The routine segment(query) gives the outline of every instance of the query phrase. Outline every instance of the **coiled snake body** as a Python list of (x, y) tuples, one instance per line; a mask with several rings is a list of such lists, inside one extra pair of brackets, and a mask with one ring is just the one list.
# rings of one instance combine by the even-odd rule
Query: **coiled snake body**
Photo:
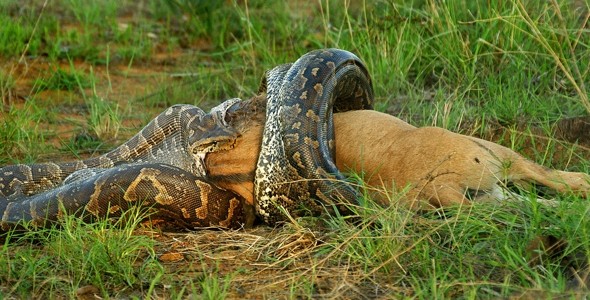
[[(203, 162), (207, 153), (231, 149), (240, 133), (227, 122), (229, 108), (240, 107), (238, 99), (231, 99), (214, 108), (207, 114), (193, 105), (177, 105), (167, 109), (131, 139), (111, 152), (91, 159), (72, 162), (6, 166), (0, 169), (0, 210), (3, 230), (22, 221), (31, 221), (40, 227), (58, 219), (63, 213), (76, 214), (88, 219), (109, 216), (116, 217), (131, 206), (138, 205), (151, 209), (152, 218), (183, 227), (221, 226), (227, 228), (238, 228), (245, 222), (244, 201), (239, 195), (216, 186), (214, 181), (209, 180)], [(291, 65), (282, 65), (268, 72), (260, 89), (267, 96), (265, 129), (255, 177), (257, 214), (269, 223), (285, 219), (284, 210), (293, 215), (300, 215), (303, 207), (317, 213), (336, 206), (342, 212), (346, 208), (338, 204), (357, 199), (357, 192), (344, 182), (334, 163), (332, 111), (371, 108), (372, 90), (369, 76), (361, 61), (349, 52), (337, 49), (311, 51)]]
[(90, 159), (71, 162), (11, 165), (0, 169), (0, 209), (3, 227), (7, 228), (21, 221), (32, 221), (34, 225), (41, 226), (58, 219), (62, 213), (77, 214), (86, 218), (111, 216), (116, 217), (133, 204), (151, 208), (153, 218), (184, 227), (203, 227), (208, 226), (239, 227), (243, 221), (242, 203), (240, 197), (231, 192), (220, 189), (207, 180), (203, 162), (206, 153), (231, 148), (238, 134), (230, 126), (224, 126), (225, 111), (238, 100), (232, 99), (223, 103), (207, 114), (197, 107), (190, 105), (176, 105), (169, 108), (158, 116), (127, 142), (106, 154)]
[(267, 95), (266, 119), (260, 155), (257, 166), (255, 183), (257, 203), (256, 208), (258, 214), (267, 222), (274, 222), (285, 218), (283, 210), (295, 215), (300, 215), (300, 210), (307, 211), (317, 214), (326, 210), (331, 211), (335, 205), (341, 212), (347, 211), (345, 203), (355, 202), (359, 195), (344, 179), (334, 163), (334, 142), (333, 111), (343, 111), (355, 109), (371, 109), (373, 97), (370, 76), (360, 59), (350, 52), (336, 49), (310, 51), (291, 65), (280, 66), (268, 72), (266, 77)]

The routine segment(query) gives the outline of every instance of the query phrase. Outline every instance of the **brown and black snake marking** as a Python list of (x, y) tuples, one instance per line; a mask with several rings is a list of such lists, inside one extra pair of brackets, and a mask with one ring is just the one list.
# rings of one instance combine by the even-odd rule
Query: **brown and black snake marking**
[(307, 53), (291, 65), (283, 65), (269, 71), (261, 89), (267, 93), (267, 102), (266, 121), (261, 149), (256, 172), (256, 184), (257, 212), (266, 222), (271, 223), (285, 218), (282, 208), (293, 215), (299, 215), (307, 211), (317, 214), (332, 210), (335, 204), (340, 212), (346, 212), (345, 203), (355, 203), (359, 196), (358, 192), (349, 185), (334, 163), (334, 142), (333, 111), (342, 111), (372, 108), (373, 92), (370, 77), (362, 61), (352, 53), (337, 49), (324, 49)]
[(62, 207), (69, 213), (81, 213), (84, 209), (93, 216), (106, 216), (107, 212), (114, 213), (129, 206), (128, 204), (140, 200), (148, 206), (153, 206), (158, 211), (154, 216), (177, 221), (190, 227), (203, 226), (239, 227), (242, 219), (241, 208), (242, 198), (213, 186), (207, 181), (204, 160), (207, 153), (232, 148), (239, 134), (227, 124), (225, 114), (228, 107), (236, 103), (237, 99), (231, 99), (212, 109), (211, 113), (205, 114), (200, 108), (190, 105), (176, 105), (169, 108), (158, 116), (127, 142), (105, 154), (91, 159), (68, 162), (12, 165), (0, 168), (0, 208), (3, 229), (22, 220), (30, 220), (38, 224), (44, 224), (43, 220), (57, 220)]
[(4, 230), (24, 221), (31, 221), (34, 226), (45, 226), (54, 221), (58, 221), (64, 213), (80, 216), (85, 220), (108, 217), (120, 217), (123, 212), (134, 206), (144, 208), (150, 219), (161, 221), (168, 227), (181, 228), (193, 228), (214, 226), (226, 228), (240, 228), (244, 222), (243, 199), (231, 192), (217, 188), (213, 184), (182, 169), (164, 164), (149, 164), (123, 165), (103, 170), (93, 176), (40, 193), (19, 201), (0, 201), (0, 209), (3, 213), (1, 223)]
[(231, 147), (239, 134), (229, 127), (219, 125), (221, 121), (217, 110), (223, 110), (237, 100), (233, 99), (220, 104), (219, 109), (213, 109), (212, 114), (205, 114), (200, 108), (190, 105), (175, 105), (169, 108), (159, 115), (128, 141), (110, 152), (100, 156), (84, 160), (56, 163), (22, 164), (6, 166), (0, 169), (0, 196), (22, 197), (35, 194), (59, 186), (67, 177), (80, 170), (92, 168), (109, 168), (123, 164), (155, 162), (169, 164), (186, 170), (195, 174), (206, 175), (201, 157), (208, 152), (215, 151), (225, 143), (227, 147)]
[[(216, 107), (208, 114), (192, 105), (177, 105), (167, 109), (130, 140), (112, 151), (95, 158), (70, 162), (7, 166), (0, 170), (0, 210), (3, 228), (10, 227), (25, 219), (42, 226), (48, 221), (58, 220), (62, 212), (75, 213), (88, 217), (115, 216), (135, 203), (152, 209), (153, 217), (191, 227), (210, 226), (239, 227), (244, 221), (244, 198), (232, 191), (220, 189), (214, 181), (209, 180), (205, 164), (206, 154), (233, 148), (241, 133), (231, 125), (232, 108), (240, 107), (238, 99), (230, 99)], [(315, 215), (342, 203), (355, 202), (359, 193), (345, 182), (334, 162), (334, 144), (333, 111), (371, 108), (372, 90), (369, 75), (361, 61), (352, 53), (336, 49), (311, 51), (292, 65), (280, 66), (268, 72), (260, 91), (267, 92), (266, 114), (267, 118), (255, 179), (255, 201), (247, 200), (249, 205), (255, 202), (258, 214), (269, 224), (285, 218), (280, 206), (295, 215), (302, 212), (301, 208), (310, 209)], [(337, 206), (341, 212), (346, 212), (345, 206)]]

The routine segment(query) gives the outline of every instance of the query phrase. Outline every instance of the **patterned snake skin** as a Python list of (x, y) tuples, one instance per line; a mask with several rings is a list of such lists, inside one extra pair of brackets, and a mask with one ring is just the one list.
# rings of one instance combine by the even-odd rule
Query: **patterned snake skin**
[[(193, 105), (175, 105), (166, 110), (128, 141), (110, 152), (94, 158), (70, 162), (13, 165), (0, 168), (0, 201), (1, 225), (4, 230), (13, 227), (22, 221), (30, 221), (38, 227), (59, 220), (64, 213), (78, 215), (86, 219), (116, 217), (133, 205), (150, 210), (150, 218), (177, 226), (190, 228), (214, 226), (228, 228), (242, 227), (246, 218), (244, 199), (232, 191), (219, 188), (214, 181), (207, 178), (204, 161), (207, 153), (231, 149), (240, 134), (226, 119), (230, 119), (229, 112), (243, 106), (244, 101), (233, 99), (224, 102), (207, 114)], [(369, 76), (362, 62), (352, 53), (337, 49), (311, 51), (292, 64), (279, 66), (268, 72), (261, 87), (261, 92), (266, 94), (266, 124), (255, 178), (256, 196), (256, 212), (267, 224), (285, 219), (285, 211), (293, 215), (301, 215), (304, 208), (315, 214), (335, 208), (346, 213), (345, 204), (355, 200), (359, 194), (344, 179), (334, 164), (334, 144), (333, 111), (371, 108), (372, 90)]]
[(359, 198), (358, 192), (345, 182), (344, 176), (338, 170), (334, 162), (334, 141), (333, 112), (372, 108), (373, 92), (369, 74), (361, 60), (350, 52), (338, 49), (327, 49), (313, 51), (303, 56), (291, 65), (282, 65), (268, 72), (263, 88), (266, 86), (267, 100), (266, 119), (260, 156), (257, 165), (255, 183), (257, 203), (256, 211), (268, 224), (285, 219), (285, 211), (296, 217), (310, 210), (312, 214), (319, 214), (325, 211), (332, 212), (335, 206), (339, 212), (347, 212), (346, 204)]
[(64, 213), (80, 215), (87, 219), (106, 216), (117, 217), (132, 204), (150, 208), (153, 219), (158, 219), (185, 227), (219, 226), (229, 228), (240, 227), (243, 221), (242, 199), (231, 192), (220, 189), (205, 179), (204, 158), (207, 153), (231, 148), (239, 134), (225, 124), (225, 111), (239, 99), (231, 99), (212, 109), (211, 113), (207, 114), (197, 107), (190, 105), (176, 105), (169, 108), (153, 120), (130, 140), (108, 153), (91, 159), (60, 163), (23, 164), (7, 166), (0, 169), (0, 208), (3, 230), (21, 221), (31, 221), (34, 225), (43, 226), (49, 221), (56, 221)]

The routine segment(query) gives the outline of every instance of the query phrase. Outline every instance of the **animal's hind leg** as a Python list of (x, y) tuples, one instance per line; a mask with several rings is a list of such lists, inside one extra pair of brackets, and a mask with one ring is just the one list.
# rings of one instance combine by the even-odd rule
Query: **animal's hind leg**
[(523, 183), (530, 184), (539, 184), (561, 193), (566, 193), (571, 192), (586, 196), (590, 195), (590, 175), (579, 172), (568, 172), (547, 168), (527, 159), (510, 149), (500, 145), (491, 142), (469, 137), (472, 141), (474, 141), (489, 152), (493, 154), (495, 160), (499, 160), (502, 166), (498, 169), (496, 174), (504, 174), (505, 179), (518, 185)]
[(590, 175), (579, 172), (569, 172), (550, 169), (527, 160), (521, 157), (520, 159), (515, 161), (513, 166), (510, 171), (510, 176), (512, 180), (517, 183), (521, 181), (540, 184), (561, 193), (572, 193), (584, 196), (586, 197), (590, 195)]
[(446, 185), (434, 189), (433, 197), (428, 201), (433, 205), (443, 207), (454, 205), (469, 205), (470, 201), (465, 197), (465, 192), (458, 189), (458, 187)]
[(427, 182), (421, 185), (417, 185), (410, 190), (406, 195), (408, 199), (413, 200), (412, 208), (417, 209), (421, 209), (421, 200), (427, 200), (429, 205), (436, 208), (454, 205), (469, 205), (470, 201), (465, 196), (465, 191), (459, 184), (449, 181), (442, 182), (439, 180)]

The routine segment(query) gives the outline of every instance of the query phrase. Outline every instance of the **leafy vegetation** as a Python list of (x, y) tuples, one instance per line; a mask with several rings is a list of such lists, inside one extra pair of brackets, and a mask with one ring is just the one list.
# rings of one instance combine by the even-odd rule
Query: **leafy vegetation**
[[(521, 0), (495, 1), (374, 0), (370, 1), (239, 1), (149, 0), (143, 1), (9, 0), (0, 2), (0, 90), (5, 109), (0, 114), (0, 164), (23, 162), (66, 160), (108, 150), (127, 139), (167, 106), (186, 102), (207, 109), (227, 98), (254, 96), (266, 68), (292, 61), (309, 50), (333, 46), (355, 52), (367, 65), (372, 75), (377, 109), (392, 113), (417, 126), (432, 125), (493, 139), (546, 166), (590, 172), (589, 146), (560, 138), (554, 124), (566, 118), (587, 117), (590, 110), (588, 83), (590, 67), (589, 1), (558, 0), (539, 2)], [(85, 225), (73, 218), (66, 218), (63, 227), (11, 235), (0, 249), (0, 297), (69, 298), (95, 294), (101, 297), (174, 298), (292, 298), (339, 297), (430, 298), (580, 297), (586, 294), (587, 272), (578, 266), (588, 264), (590, 241), (587, 199), (562, 195), (559, 207), (545, 207), (534, 201), (542, 191), (521, 191), (531, 201), (501, 207), (482, 204), (417, 214), (400, 206), (383, 209), (370, 201), (356, 208), (361, 220), (352, 222), (340, 217), (299, 219), (275, 228), (264, 227), (234, 232), (204, 230), (191, 233), (165, 233), (140, 225), (136, 215), (123, 225), (107, 221)], [(541, 256), (533, 246), (538, 236), (550, 236), (568, 241), (557, 255)], [(92, 143), (76, 142), (91, 134)], [(394, 202), (400, 195), (392, 192)]]

